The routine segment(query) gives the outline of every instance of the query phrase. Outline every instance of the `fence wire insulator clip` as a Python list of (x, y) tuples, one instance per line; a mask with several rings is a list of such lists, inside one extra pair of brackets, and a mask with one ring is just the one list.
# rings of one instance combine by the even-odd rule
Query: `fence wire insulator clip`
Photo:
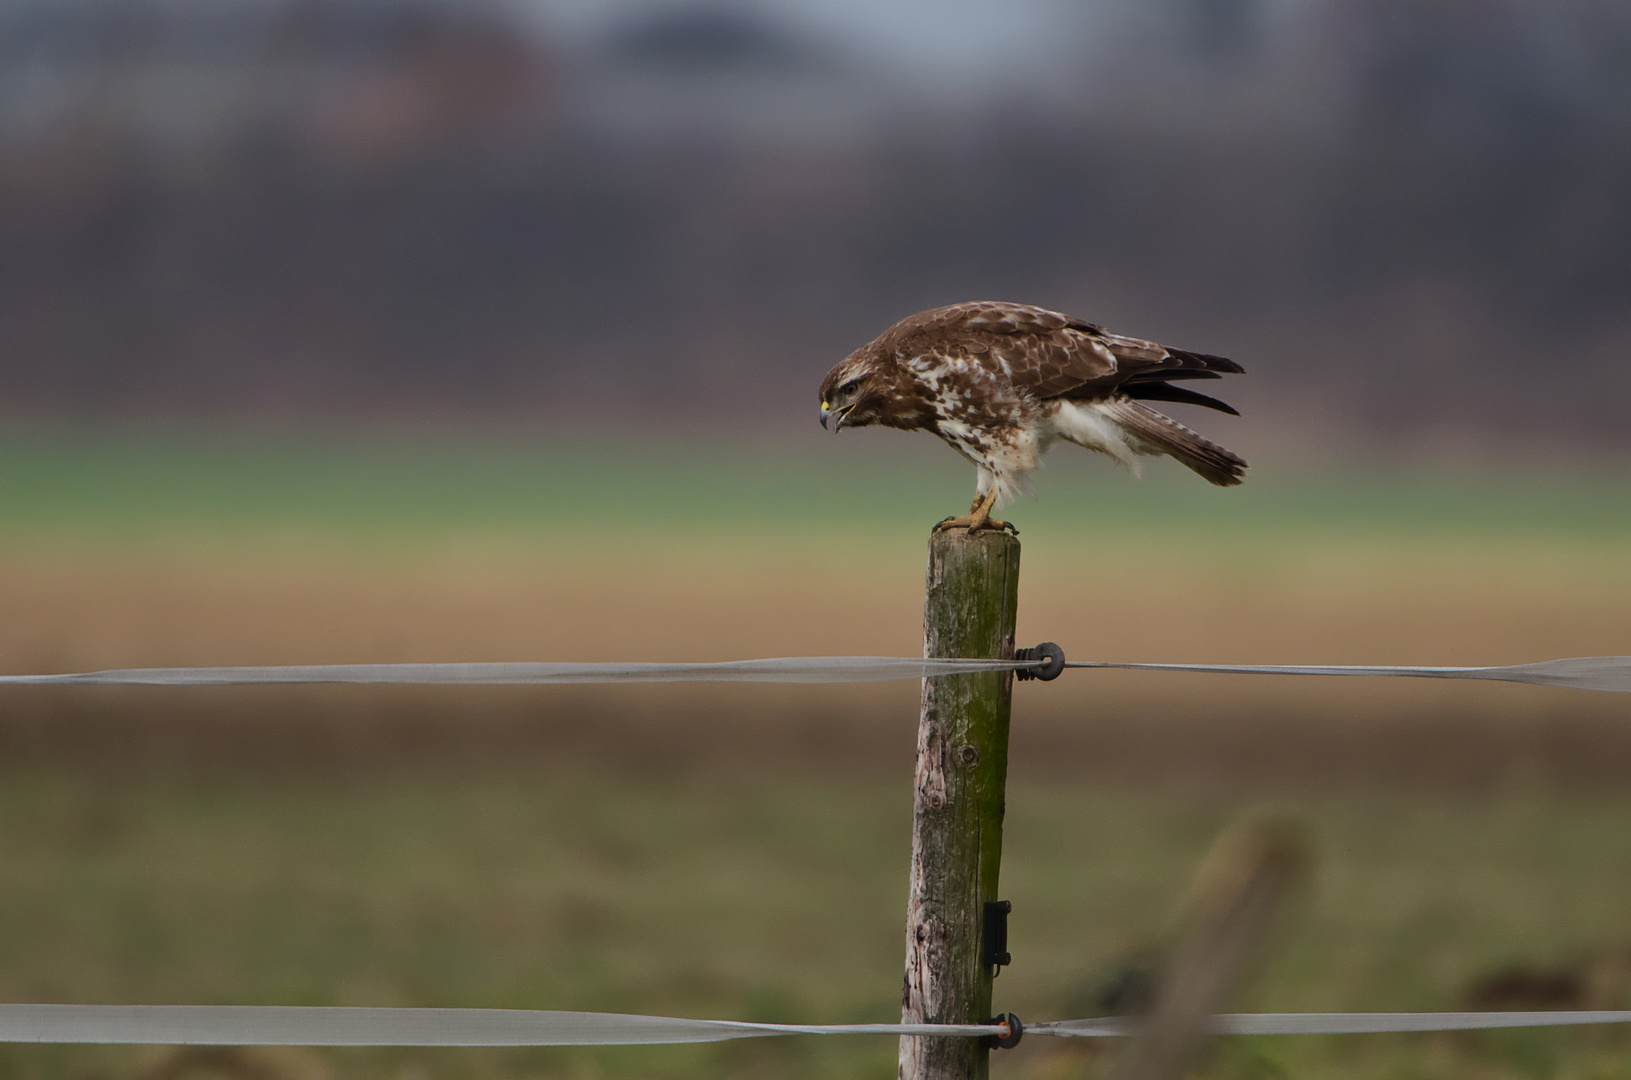
[(1023, 1037), (1024, 1029), (1020, 1020), (1014, 1013), (1010, 1012), (991, 1019), (986, 1022), (998, 1026), (998, 1033), (984, 1037), (985, 1044), (992, 1049), (1006, 1049), (1016, 1047)]
[(1018, 680), (1023, 681), (1037, 680), (1050, 681), (1058, 677), (1064, 669), (1066, 658), (1062, 648), (1053, 642), (1045, 642), (1035, 647), (1016, 649), (1014, 656), (1015, 661), (1047, 661), (1035, 667), (1016, 669), (1015, 674)]
[(1008, 916), (1013, 909), (1010, 900), (986, 901), (983, 906), (982, 947), (982, 962), (990, 971), (993, 978), (999, 976), (1001, 967), (1011, 964), (1012, 958), (1008, 948)]

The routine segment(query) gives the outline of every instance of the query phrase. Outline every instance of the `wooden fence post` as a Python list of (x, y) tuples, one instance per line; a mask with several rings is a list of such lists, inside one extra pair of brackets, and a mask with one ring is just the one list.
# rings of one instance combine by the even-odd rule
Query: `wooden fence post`
[[(998, 899), (1012, 681), (1011, 673), (996, 672), (933, 677), (923, 680), (915, 775), (913, 846), (907, 919), (903, 1023), (982, 1023), (991, 1018), (992, 972), (982, 961), (983, 903)], [(932, 534), (929, 545), (925, 611), (925, 657), (1012, 658), (1014, 649), (1020, 543), (1005, 532), (949, 530)], [(972, 1080), (987, 1077), (989, 1048), (971, 1037), (905, 1037), (901, 1039), (898, 1075), (903, 1080)]]

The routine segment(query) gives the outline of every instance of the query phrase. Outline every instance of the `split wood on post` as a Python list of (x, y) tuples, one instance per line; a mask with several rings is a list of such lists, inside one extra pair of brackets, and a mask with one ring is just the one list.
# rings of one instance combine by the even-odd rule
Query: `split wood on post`
[[(983, 904), (998, 898), (1012, 681), (1011, 672), (989, 672), (923, 679), (915, 775), (913, 844), (907, 922), (903, 1023), (984, 1023), (992, 1017), (992, 974), (982, 956)], [(934, 533), (930, 539), (925, 602), (925, 657), (1013, 658), (1020, 543), (1004, 532), (951, 529)], [(989, 1048), (978, 1039), (906, 1036), (901, 1039), (898, 1075), (904, 1080), (974, 1080), (987, 1076)]]

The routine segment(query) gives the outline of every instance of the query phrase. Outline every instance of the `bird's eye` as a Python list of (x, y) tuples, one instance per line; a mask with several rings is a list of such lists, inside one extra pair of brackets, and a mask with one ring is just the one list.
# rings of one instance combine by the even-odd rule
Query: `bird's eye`
[(857, 390), (861, 382), (861, 378), (854, 378), (841, 385), (839, 389), (840, 393), (845, 394), (850, 394)]

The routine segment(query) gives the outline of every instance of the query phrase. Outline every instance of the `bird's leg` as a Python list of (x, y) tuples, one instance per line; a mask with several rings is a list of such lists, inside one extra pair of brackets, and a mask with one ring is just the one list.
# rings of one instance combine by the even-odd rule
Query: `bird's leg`
[(1017, 536), (1018, 530), (1011, 523), (990, 517), (990, 512), (996, 500), (995, 487), (992, 491), (977, 497), (967, 515), (947, 518), (936, 524), (935, 531), (957, 528), (967, 529), (971, 534), (980, 530), (1010, 531)]

